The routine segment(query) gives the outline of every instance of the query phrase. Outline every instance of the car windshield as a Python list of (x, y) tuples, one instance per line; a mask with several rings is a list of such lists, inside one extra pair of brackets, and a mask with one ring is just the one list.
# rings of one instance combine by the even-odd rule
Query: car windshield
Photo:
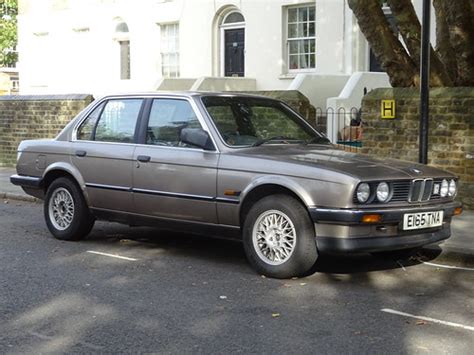
[(307, 125), (303, 120), (283, 104), (277, 101), (262, 98), (205, 96), (202, 101), (221, 136), (228, 146), (258, 146), (264, 144), (313, 144), (330, 143), (324, 136)]

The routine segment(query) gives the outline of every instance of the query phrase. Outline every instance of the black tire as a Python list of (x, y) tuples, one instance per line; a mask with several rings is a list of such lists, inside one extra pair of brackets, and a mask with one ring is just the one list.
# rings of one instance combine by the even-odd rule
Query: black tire
[(416, 254), (421, 250), (420, 246), (415, 248), (411, 248), (398, 250), (389, 251), (375, 252), (371, 252), (372, 256), (383, 259), (396, 260), (403, 260), (408, 259)]
[[(82, 193), (82, 192), (76, 183), (70, 179), (65, 177), (61, 177), (53, 181), (47, 189), (46, 197), (44, 203), (44, 215), (47, 226), (52, 235), (56, 238), (61, 240), (74, 241), (80, 240), (87, 236), (93, 227), (95, 220), (90, 212)], [(72, 199), (73, 205), (70, 214), (70, 221), (63, 225), (59, 225), (63, 221), (58, 222), (52, 213), (50, 204), (54, 205), (53, 197), (57, 197), (60, 192), (67, 198), (68, 194)]]
[[(318, 256), (316, 245), (314, 226), (310, 219), (307, 209), (296, 199), (288, 195), (282, 194), (278, 194), (265, 197), (255, 203), (249, 211), (245, 219), (243, 226), (243, 239), (244, 249), (248, 260), (256, 271), (266, 276), (276, 278), (286, 278), (297, 277), (305, 274), (312, 268), (316, 261)], [(283, 263), (276, 265), (272, 264), (273, 261), (266, 257), (259, 247), (255, 245), (253, 236), (254, 228), (258, 229), (259, 220), (269, 214), (272, 210), (284, 215), (292, 222), (296, 235), (294, 245), (290, 254), (285, 260), (276, 261)], [(280, 241), (280, 235), (277, 240)]]

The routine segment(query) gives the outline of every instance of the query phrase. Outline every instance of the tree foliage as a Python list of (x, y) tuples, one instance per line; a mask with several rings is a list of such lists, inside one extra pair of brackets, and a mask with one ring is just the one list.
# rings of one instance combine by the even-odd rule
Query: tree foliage
[(5, 67), (14, 66), (18, 59), (16, 50), (17, 40), (17, 23), (18, 5), (17, 0), (0, 0), (0, 67)]
[[(376, 58), (389, 75), (392, 86), (399, 87), (419, 86), (421, 35), (421, 26), (411, 0), (390, 0), (384, 1), (362, 0), (348, 0), (349, 5), (357, 19), (360, 28), (369, 43)], [(474, 0), (433, 0), (436, 19), (436, 49), (431, 48), (430, 59), (430, 86), (474, 86)], [(394, 33), (382, 9), (384, 4), (390, 7), (399, 35)]]

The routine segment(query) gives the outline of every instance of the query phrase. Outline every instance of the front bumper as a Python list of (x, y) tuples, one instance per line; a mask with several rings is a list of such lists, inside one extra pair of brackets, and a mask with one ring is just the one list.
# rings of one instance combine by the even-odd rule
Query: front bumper
[[(309, 212), (315, 224), (317, 248), (322, 252), (343, 253), (372, 252), (396, 250), (418, 247), (440, 242), (450, 237), (451, 232), (450, 225), (455, 209), (463, 205), (458, 202), (447, 202), (449, 203), (424, 206), (397, 208), (351, 209), (310, 208)], [(413, 230), (403, 230), (403, 216), (407, 213), (438, 211), (444, 211), (443, 225), (439, 227)], [(376, 223), (362, 223), (363, 215), (376, 214), (381, 215), (381, 221)]]

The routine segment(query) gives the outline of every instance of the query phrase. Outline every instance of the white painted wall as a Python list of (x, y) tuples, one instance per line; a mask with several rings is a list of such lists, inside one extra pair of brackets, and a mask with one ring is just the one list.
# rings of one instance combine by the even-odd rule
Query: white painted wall
[[(256, 89), (263, 90), (287, 89), (296, 74), (288, 74), (286, 59), (286, 10), (288, 6), (311, 3), (315, 0), (144, 0), (138, 1), (116, 0), (80, 0), (56, 1), (54, 7), (49, 0), (20, 0), (22, 11), (19, 17), (19, 42), (21, 81), (22, 93), (92, 92), (98, 96), (109, 92), (131, 90), (145, 91), (153, 90), (161, 77), (160, 24), (179, 22), (180, 34), (180, 75), (185, 78), (211, 77), (220, 72), (220, 32), (215, 21), (222, 9), (233, 7), (239, 9), (245, 18), (246, 36), (245, 70), (247, 78), (256, 79)], [(345, 5), (344, 0), (318, 0), (316, 8), (317, 68), (309, 72), (324, 74), (341, 74), (347, 72), (344, 62), (344, 21)], [(131, 44), (131, 80), (119, 80), (119, 45), (114, 38), (115, 19), (120, 17), (128, 24)], [(78, 32), (73, 29), (90, 29), (86, 32)]]
[[(154, 90), (161, 77), (160, 25), (179, 22), (180, 60), (180, 73), (182, 78), (220, 77), (220, 31), (218, 27), (218, 19), (223, 10), (233, 7), (240, 10), (245, 19), (246, 36), (245, 77), (256, 81), (256, 90), (282, 90), (299, 86), (310, 99), (319, 106), (330, 96), (336, 96), (345, 76), (368, 69), (368, 46), (345, 0), (106, 0), (20, 0), (19, 31), (19, 65), (21, 93), (55, 93), (90, 92), (96, 95), (120, 91), (141, 91)], [(308, 78), (302, 81), (297, 78), (297, 73), (289, 73), (287, 69), (286, 40), (286, 11), (288, 6), (316, 3), (316, 68), (307, 72)], [(131, 80), (119, 80), (119, 43), (114, 39), (115, 19), (120, 17), (128, 24), (131, 44)], [(414, 0), (416, 10), (420, 11), (421, 0)], [(87, 28), (86, 32), (76, 31)]]
[(321, 109), (324, 111), (326, 108), (326, 98), (333, 96), (338, 96), (345, 85), (350, 76), (342, 74), (335, 75), (313, 74), (298, 74), (287, 89), (290, 90), (297, 90), (307, 97), (313, 106)]

